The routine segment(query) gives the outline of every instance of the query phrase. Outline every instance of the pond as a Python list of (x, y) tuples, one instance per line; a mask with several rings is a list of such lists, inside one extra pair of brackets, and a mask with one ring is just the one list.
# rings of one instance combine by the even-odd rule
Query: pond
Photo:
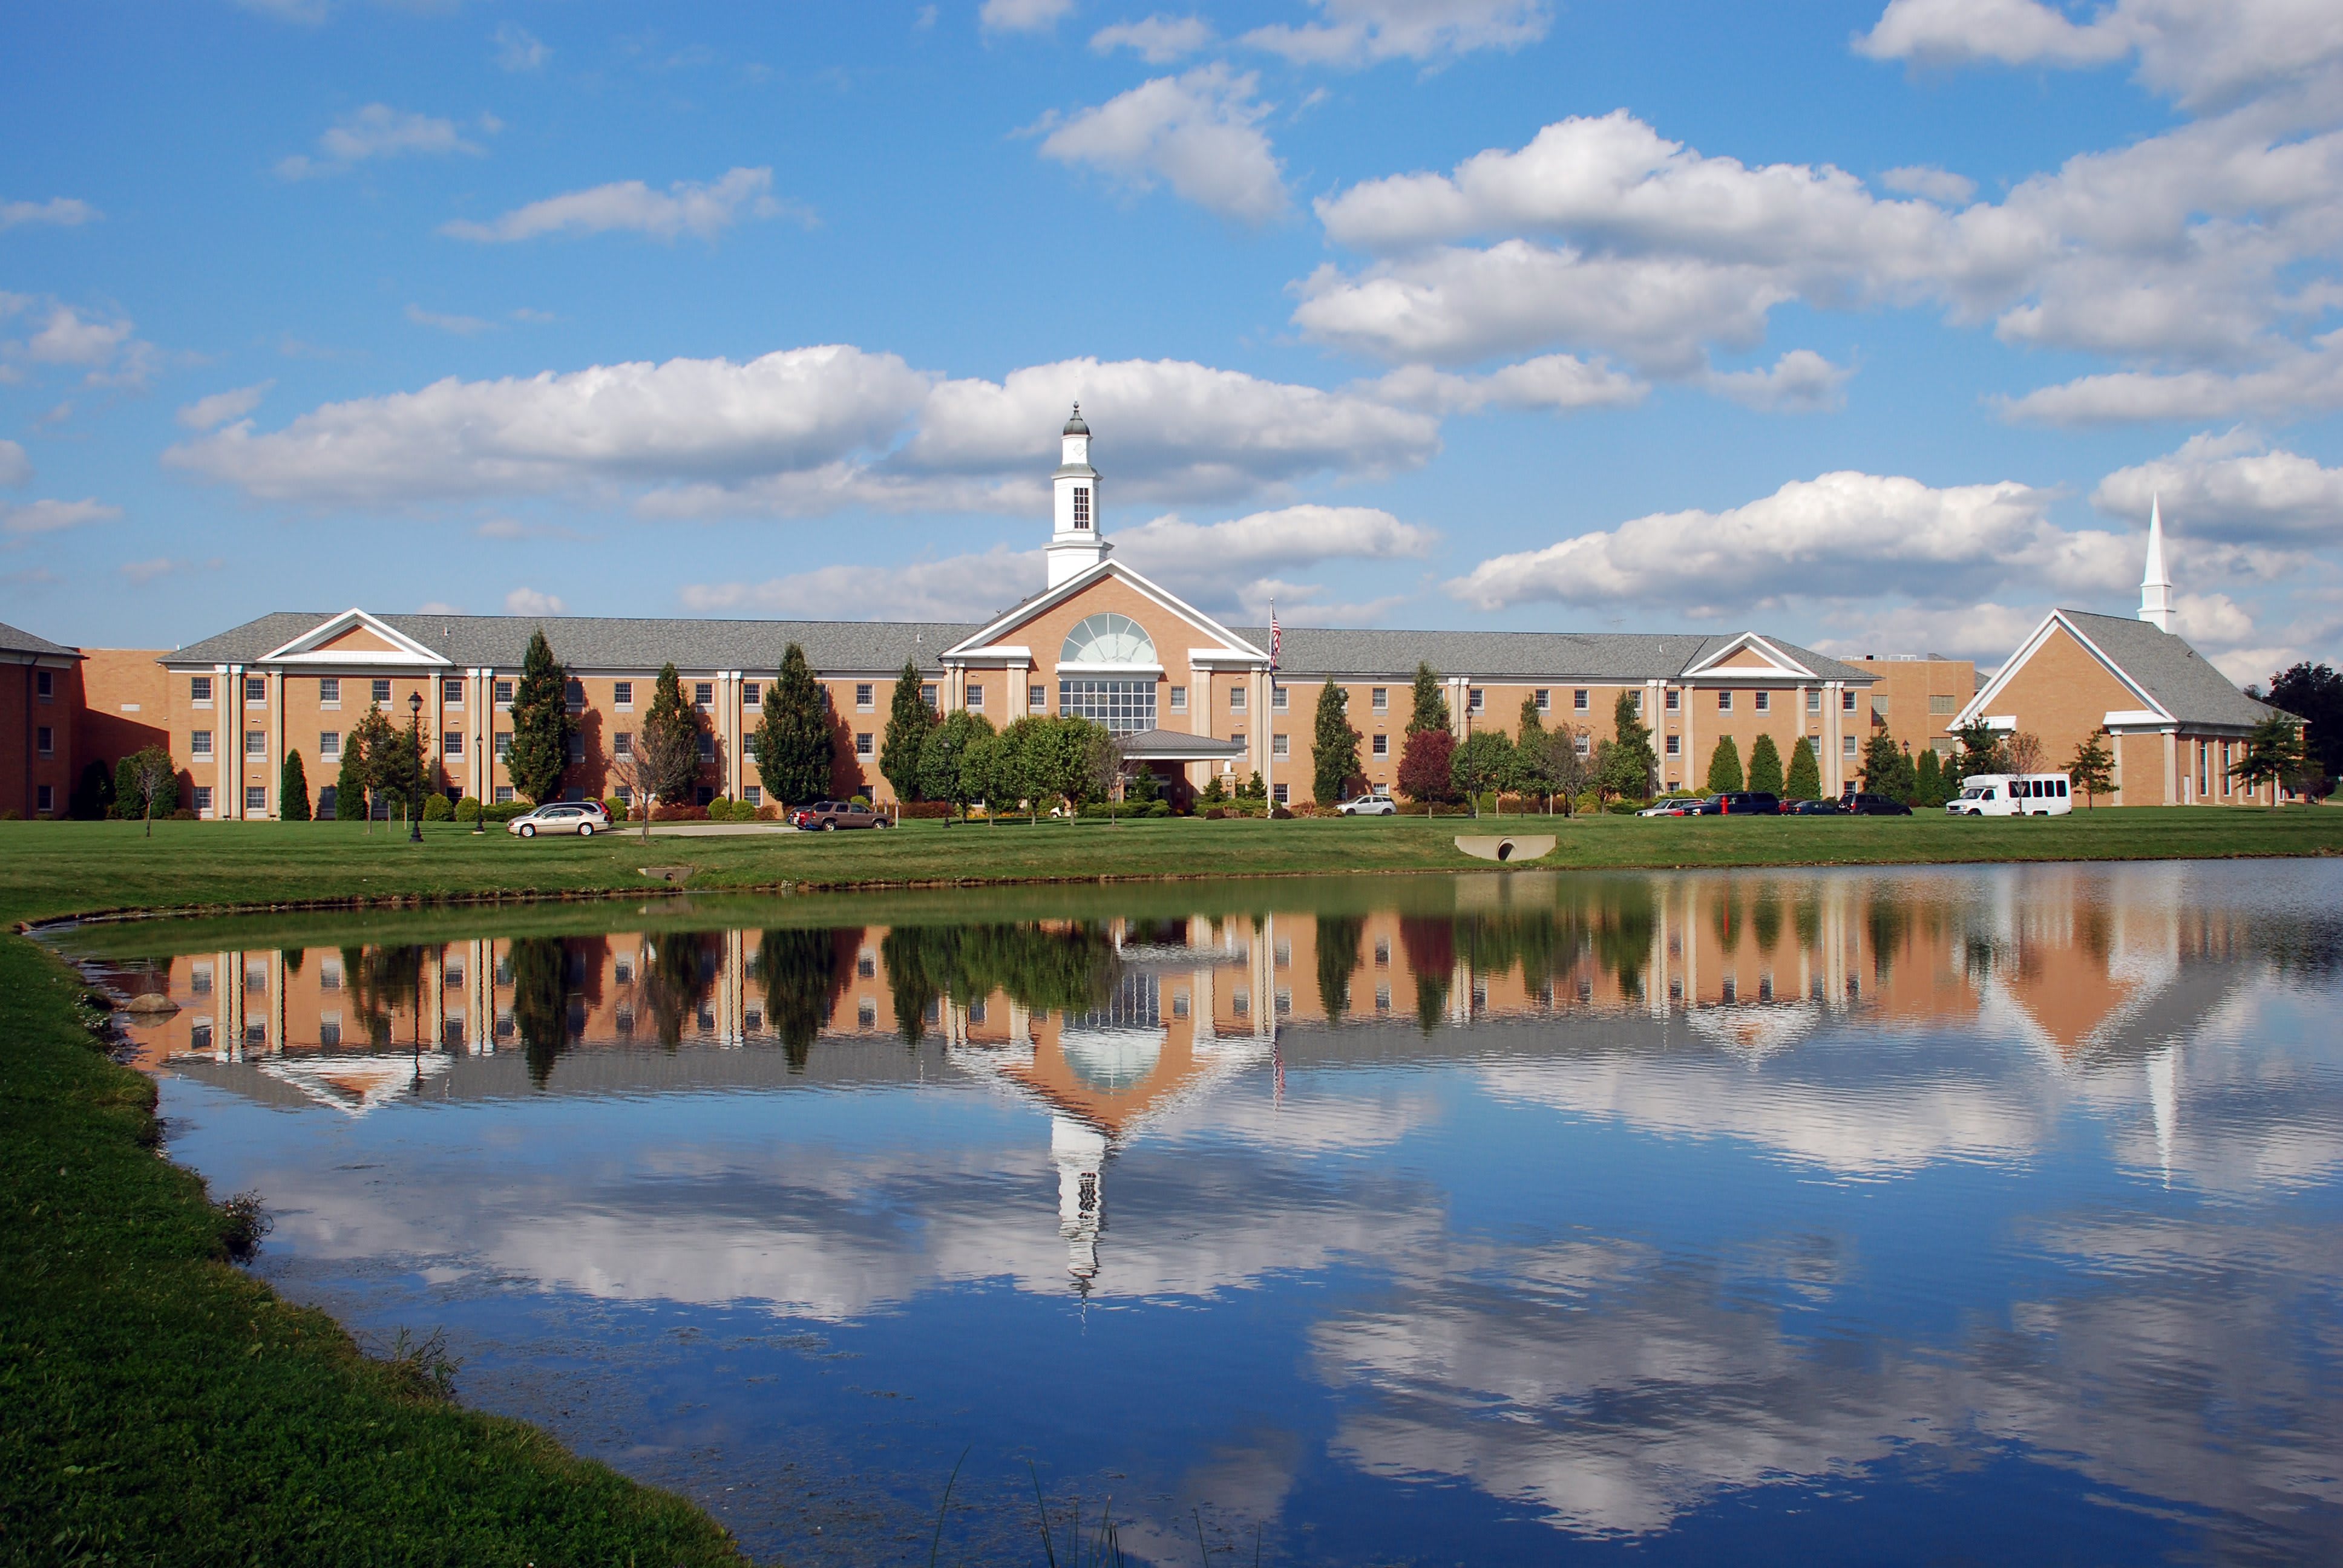
[(467, 1403), (539, 1422), (577, 1450), (699, 1501), (761, 1558), (833, 1564), (925, 1563), (949, 1479), (941, 1560), (1042, 1562), (1037, 1489), (1058, 1531), (1110, 1505), (1131, 1561), (1312, 1563), (2306, 1560), (2343, 1536), (2343, 866), (2300, 863), (1263, 880), (88, 927), (64, 942), (178, 1006), (133, 1031), (161, 1087), (170, 1151), (222, 1193), (258, 1191), (276, 1221), (254, 1268), (378, 1344), (442, 1332)]

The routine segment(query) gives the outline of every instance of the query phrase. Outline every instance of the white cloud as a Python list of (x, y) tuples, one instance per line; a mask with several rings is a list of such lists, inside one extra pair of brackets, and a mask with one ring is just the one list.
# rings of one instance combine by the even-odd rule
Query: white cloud
[(1217, 62), (1175, 77), (1156, 77), (1095, 107), (1083, 109), (1062, 120), (1050, 119), (1040, 153), (1062, 163), (1091, 166), (1133, 191), (1151, 190), (1159, 180), (1181, 196), (1224, 217), (1257, 225), (1282, 216), (1290, 207), (1282, 168), (1258, 123), (1274, 107), (1255, 98), (1258, 76), (1236, 74)]
[(77, 501), (41, 499), (12, 507), (0, 507), (0, 534), (20, 540), (32, 536), (60, 532), (120, 518), (121, 508), (86, 498)]
[(483, 520), (473, 530), (478, 538), (508, 541), (540, 540), (584, 541), (600, 537), (562, 525), (528, 523), (512, 518), (498, 517)]
[(492, 41), (497, 46), (495, 60), (500, 69), (515, 73), (537, 70), (543, 65), (549, 53), (547, 45), (527, 29), (513, 22), (508, 21), (499, 25), (492, 35)]
[(980, 23), (985, 30), (997, 32), (1045, 32), (1051, 30), (1074, 9), (1074, 0), (985, 0), (980, 10)]
[(1216, 33), (1210, 23), (1197, 15), (1175, 17), (1157, 13), (1141, 21), (1111, 25), (1093, 35), (1090, 45), (1094, 52), (1106, 55), (1120, 47), (1131, 49), (1150, 64), (1165, 65), (1202, 50), (1216, 41)]
[(1842, 658), (1855, 658), (1874, 654), (1936, 654), (1976, 660), (1981, 668), (1996, 668), (2041, 621), (2049, 606), (1981, 602), (1941, 607), (1898, 605), (1875, 610), (1853, 606), (1849, 612), (1835, 618), (1838, 630), (1812, 643), (1816, 651)]
[(1440, 538), (1435, 530), (1404, 522), (1379, 508), (1302, 504), (1211, 524), (1193, 524), (1172, 513), (1109, 535), (1117, 557), (1145, 572), (1178, 582), (1224, 583), (1233, 575), (1338, 559), (1397, 559), (1426, 557)]
[(1457, 598), (1490, 609), (1538, 599), (1592, 604), (1621, 600), (1693, 607), (1694, 615), (1771, 605), (1790, 598), (1875, 600), (1892, 595), (1936, 604), (1976, 598), (2006, 582), (2091, 592), (2121, 591), (2137, 569), (2137, 544), (2130, 537), (2056, 529), (2045, 518), (2048, 494), (2016, 482), (1935, 488), (1911, 478), (1842, 471), (1785, 485), (1772, 495), (1728, 510), (1653, 514), (1537, 549), (1493, 558), (1447, 586)]
[(655, 192), (640, 180), (616, 182), (528, 204), (487, 223), (457, 220), (442, 226), (443, 235), (487, 243), (511, 243), (556, 233), (591, 234), (617, 231), (635, 232), (670, 241), (686, 231), (709, 243), (743, 215), (769, 218), (787, 213), (810, 222), (810, 210), (772, 197), (770, 167), (735, 167), (713, 184), (675, 182), (666, 193)]
[(1041, 553), (995, 547), (989, 551), (936, 560), (895, 561), (883, 566), (834, 565), (753, 583), (733, 582), (688, 585), (679, 595), (685, 608), (697, 613), (760, 613), (790, 618), (835, 618), (841, 605), (853, 605), (857, 615), (881, 618), (978, 620), (1030, 595), (1041, 576)]
[(242, 418), (256, 407), (275, 382), (268, 381), (209, 395), (180, 407), (176, 416), (176, 423), (192, 430), (207, 430), (227, 422)]
[(1888, 189), (1952, 206), (1966, 204), (1976, 193), (1976, 182), (1966, 176), (1932, 166), (1906, 166), (1887, 170), (1879, 176), (1879, 182)]
[(417, 606), (415, 613), (422, 615), (461, 615), (467, 613), (461, 607), (442, 600), (428, 600)]
[(224, 558), (215, 558), (200, 562), (181, 558), (165, 557), (121, 563), (117, 568), (120, 575), (136, 584), (143, 585), (166, 577), (182, 576), (221, 569), (224, 565)]
[(0, 487), (14, 487), (25, 484), (32, 477), (34, 470), (27, 455), (20, 444), (12, 440), (0, 439)]
[(1589, 408), (1635, 406), (1648, 395), (1648, 385), (1608, 367), (1566, 355), (1549, 355), (1507, 367), (1481, 377), (1442, 372), (1428, 366), (1406, 366), (1354, 389), (1386, 402), (1443, 413), (1478, 412), (1485, 408), (1541, 409), (1560, 413)]
[[(159, 356), (152, 344), (135, 337), (133, 322), (127, 317), (99, 319), (73, 306), (51, 303), (38, 327), (24, 339), (0, 342), (0, 385), (24, 380), (23, 365), (85, 367), (85, 380), (89, 386), (143, 387), (159, 368)], [(22, 312), (36, 303), (25, 296), (0, 295), (0, 320)]]
[(21, 226), (36, 226), (71, 227), (96, 221), (102, 216), (98, 210), (87, 203), (75, 198), (55, 197), (45, 202), (18, 201), (0, 201), (0, 232)]
[(2234, 429), (2224, 434), (2200, 433), (2165, 457), (2108, 473), (2090, 497), (2096, 508), (2136, 524), (2146, 518), (2152, 501), (2160, 498), (2167, 528), (2180, 538), (2242, 544), (2329, 545), (2343, 538), (2343, 468), (2322, 467), (2316, 460), (2283, 449), (2272, 450), (2251, 431)]
[(472, 336), (496, 329), (497, 324), (482, 318), (457, 314), (446, 314), (429, 311), (410, 302), (405, 308), (406, 318), (415, 324), (427, 327), (457, 336)]
[(1275, 25), (1247, 33), (1240, 42), (1304, 65), (1358, 67), (1393, 59), (1429, 60), (1492, 48), (1513, 50), (1544, 39), (1552, 23), (1546, 0), (1313, 0), (1324, 20), (1300, 26)]
[(347, 115), (319, 136), (317, 157), (297, 154), (279, 161), (276, 170), (280, 178), (296, 180), (339, 174), (367, 160), (410, 155), (441, 156), (460, 153), (478, 156), (485, 149), (463, 137), (453, 121), (396, 109), (376, 102)]
[(518, 587), (508, 592), (504, 600), (506, 613), (519, 616), (558, 616), (566, 613), (566, 603), (559, 597), (526, 587)]
[(1813, 350), (1801, 349), (1786, 352), (1770, 367), (1734, 372), (1708, 371), (1701, 383), (1713, 392), (1751, 408), (1767, 412), (1811, 412), (1833, 410), (1844, 406), (1844, 385), (1854, 375), (1854, 367), (1835, 365)]
[(1892, 0), (1871, 32), (1855, 40), (1857, 52), (1876, 59), (1903, 59), (1931, 65), (1962, 65), (1991, 60), (2005, 64), (2098, 65), (2123, 57), (2130, 50), (2127, 41), (2106, 25), (2078, 25), (2036, 0)]
[(2103, 373), (2038, 389), (2005, 403), (2005, 413), (2011, 419), (2061, 426), (2209, 419), (2255, 415), (2276, 418), (2297, 417), (2308, 411), (2343, 407), (2343, 330), (2318, 338), (2308, 348), (2281, 352), (2268, 367), (2234, 374), (2207, 369), (2164, 373), (2137, 370)]
[[(1353, 627), (1374, 625), (1408, 599), (1403, 594), (1349, 602), (1329, 600), (1322, 585), (1268, 578), (1236, 584), (1232, 598), (1235, 608), (1252, 621), (1265, 625), (1273, 615), (1282, 628), (1312, 627)], [(1214, 586), (1226, 598), (1229, 586), (1224, 582)]]

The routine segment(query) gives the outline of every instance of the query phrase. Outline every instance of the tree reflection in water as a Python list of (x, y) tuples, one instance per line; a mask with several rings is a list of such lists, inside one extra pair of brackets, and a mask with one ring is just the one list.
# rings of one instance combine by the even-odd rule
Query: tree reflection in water
[(906, 1043), (916, 1048), (935, 1009), (945, 995), (967, 1001), (999, 991), (1023, 1007), (1080, 1012), (1102, 1005), (1112, 993), (1121, 969), (1107, 922), (1081, 922), (898, 927), (889, 930), (880, 947), (900, 1033)]
[(775, 929), (761, 933), (757, 974), (766, 991), (768, 1021), (783, 1046), (790, 1070), (801, 1072), (808, 1063), (811, 1046), (830, 1019), (847, 986), (861, 928)]
[(1351, 977), (1358, 967), (1365, 927), (1364, 918), (1353, 915), (1320, 915), (1316, 920), (1317, 977), (1322, 1006), (1328, 1019), (1343, 1017), (1350, 1006)]
[(546, 1088), (554, 1062), (566, 1047), (565, 965), (561, 940), (548, 937), (520, 937), (510, 940), (507, 960), (511, 974), (512, 994), (511, 1010), (532, 1083), (540, 1090)]
[(644, 1000), (661, 1047), (673, 1051), (679, 1045), (687, 1020), (695, 1020), (711, 992), (721, 964), (724, 942), (721, 932), (669, 932), (645, 942), (646, 960), (642, 982)]

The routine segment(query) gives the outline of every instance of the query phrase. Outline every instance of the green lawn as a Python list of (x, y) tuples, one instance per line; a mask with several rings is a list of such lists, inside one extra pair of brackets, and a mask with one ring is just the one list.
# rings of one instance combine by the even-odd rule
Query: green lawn
[(1453, 849), (1459, 831), (1554, 831), (1562, 841), (1543, 865), (1605, 868), (1929, 863), (2051, 859), (2191, 859), (2343, 853), (2343, 809), (2141, 809), (2032, 819), (1774, 818), (1640, 820), (1633, 818), (1422, 819), (1016, 823), (961, 826), (918, 820), (887, 831), (641, 840), (628, 831), (587, 840), (517, 838), (433, 823), (417, 847), (398, 831), (354, 824), (157, 823), (151, 840), (133, 823), (0, 823), (0, 918), (20, 920), (114, 909), (191, 909), (417, 898), (528, 897), (655, 889), (643, 866), (688, 866), (685, 886), (699, 890), (1130, 878), (1496, 869)]

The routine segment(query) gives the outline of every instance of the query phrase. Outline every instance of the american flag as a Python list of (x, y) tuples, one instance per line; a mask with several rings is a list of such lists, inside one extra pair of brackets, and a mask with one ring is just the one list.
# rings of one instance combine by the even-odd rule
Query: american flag
[(1270, 667), (1272, 671), (1278, 668), (1282, 648), (1282, 634), (1272, 601), (1270, 645)]

